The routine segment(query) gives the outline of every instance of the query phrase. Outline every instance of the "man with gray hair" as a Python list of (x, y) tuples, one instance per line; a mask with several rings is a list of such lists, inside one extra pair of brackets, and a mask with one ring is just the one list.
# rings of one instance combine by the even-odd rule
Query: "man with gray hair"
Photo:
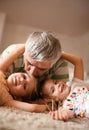
[(54, 79), (66, 81), (65, 82), (68, 80), (69, 76), (67, 61), (61, 58), (61, 52), (62, 52), (60, 43), (59, 41), (52, 33), (48, 32), (33, 32), (29, 37), (26, 42), (26, 44), (13, 44), (8, 47), (8, 48), (3, 51), (0, 57), (1, 60), (4, 60), (5, 64), (3, 67), (3, 71), (6, 72), (7, 76), (12, 73), (15, 72), (22, 72), (26, 71), (28, 74), (32, 74), (32, 75), (40, 80), (42, 80), (49, 77)]

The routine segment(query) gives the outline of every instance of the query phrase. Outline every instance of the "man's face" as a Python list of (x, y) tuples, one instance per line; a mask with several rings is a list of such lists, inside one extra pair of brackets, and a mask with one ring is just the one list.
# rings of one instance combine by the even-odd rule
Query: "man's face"
[(24, 57), (25, 69), (27, 73), (32, 75), (36, 77), (42, 76), (43, 74), (49, 72), (47, 71), (51, 68), (51, 64), (48, 60), (48, 62), (41, 61), (43, 62), (37, 61), (35, 60), (30, 57), (27, 57), (29, 56), (25, 53)]

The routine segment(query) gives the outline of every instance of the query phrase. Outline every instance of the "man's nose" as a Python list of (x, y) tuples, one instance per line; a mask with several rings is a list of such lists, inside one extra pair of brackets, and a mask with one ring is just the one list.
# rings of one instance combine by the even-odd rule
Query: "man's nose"
[(30, 74), (34, 76), (37, 74), (37, 68), (35, 66), (31, 66), (30, 69)]

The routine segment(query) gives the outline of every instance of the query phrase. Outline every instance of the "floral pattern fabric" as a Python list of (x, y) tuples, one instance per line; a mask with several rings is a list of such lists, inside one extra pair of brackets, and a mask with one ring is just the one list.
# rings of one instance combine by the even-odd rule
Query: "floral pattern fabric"
[(73, 93), (72, 91), (67, 98), (63, 103), (63, 107), (68, 109), (74, 111), (76, 117), (77, 116), (84, 118), (89, 118), (89, 90), (86, 89), (88, 88), (82, 87), (76, 87), (73, 89)]

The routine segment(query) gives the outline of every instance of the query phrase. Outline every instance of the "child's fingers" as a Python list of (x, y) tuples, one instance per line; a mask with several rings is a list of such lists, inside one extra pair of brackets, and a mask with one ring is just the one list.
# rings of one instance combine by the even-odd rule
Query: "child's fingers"
[(59, 112), (60, 113), (61, 111), (61, 120), (67, 121), (69, 119), (73, 117), (73, 112), (69, 110), (64, 109), (60, 109)]
[(61, 113), (60, 115), (59, 111), (55, 111), (55, 114), (54, 119), (57, 120), (61, 119)]
[(50, 114), (53, 120), (54, 119), (55, 120), (59, 120), (59, 116), (58, 111), (53, 111), (51, 112), (50, 113)]
[(62, 120), (66, 121), (71, 118), (73, 117), (73, 112), (69, 111), (71, 110), (62, 109), (64, 108), (59, 108), (59, 109), (55, 111), (51, 111), (49, 112), (51, 117), (53, 118), (51, 119), (58, 120)]
[(55, 112), (54, 111), (50, 111), (49, 113), (52, 118), (53, 120), (55, 116)]

